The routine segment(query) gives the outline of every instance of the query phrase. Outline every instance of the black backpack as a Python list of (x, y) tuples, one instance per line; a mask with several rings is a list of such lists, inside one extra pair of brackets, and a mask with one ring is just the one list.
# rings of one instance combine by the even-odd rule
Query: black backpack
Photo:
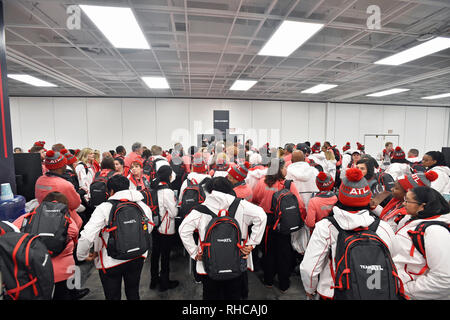
[(445, 228), (450, 232), (450, 225), (447, 223), (440, 221), (426, 221), (417, 225), (414, 231), (410, 230), (408, 233), (412, 240), (414, 247), (422, 254), (425, 259), (426, 257), (424, 235), (426, 228), (427, 228), (432, 225), (437, 225), (441, 226)]
[(425, 173), (427, 171), (425, 167), (423, 165), (421, 161), (419, 162), (411, 162), (409, 163), (410, 167), (410, 170), (412, 174), (419, 173), (417, 172), (421, 172)]
[(7, 221), (0, 221), (0, 236), (1, 236), (9, 232), (17, 232), (17, 231), (14, 227), (14, 226), (11, 222)]
[(182, 184), (186, 178), (187, 174), (184, 163), (182, 162), (182, 158), (178, 157), (177, 156), (175, 163), (173, 158), (169, 163), (172, 169), (175, 174), (175, 178), (173, 182), (171, 184), (173, 190), (180, 190)]
[(241, 235), (241, 231), (238, 223), (234, 217), (241, 199), (236, 198), (228, 209), (226, 215), (220, 217), (216, 215), (206, 206), (200, 205), (195, 208), (199, 212), (210, 215), (213, 219), (207, 224), (204, 240), (200, 243), (202, 250), (202, 261), (206, 272), (209, 277), (214, 280), (229, 280), (239, 277), (244, 269), (240, 251), (242, 239)]
[(110, 178), (116, 173), (112, 170), (107, 173), (101, 171), (96, 173), (93, 181), (90, 186), (90, 206), (95, 207), (106, 201), (110, 197), (107, 188), (107, 183)]
[(149, 176), (150, 181), (154, 180), (156, 177), (156, 172), (157, 172), (156, 168), (156, 164), (158, 161), (162, 161), (165, 159), (159, 158), (153, 160), (149, 158), (150, 159), (145, 160), (143, 166), (143, 174)]
[(335, 269), (332, 273), (334, 280), (334, 300), (399, 300), (404, 296), (403, 285), (397, 274), (397, 270), (391, 256), (389, 249), (384, 242), (376, 233), (380, 220), (376, 216), (373, 223), (368, 228), (358, 228), (354, 230), (343, 230), (336, 221), (334, 217), (331, 216), (324, 218), (329, 220), (339, 232), (337, 242), (335, 256)]
[(127, 200), (108, 200), (112, 204), (108, 224), (101, 232), (109, 232), (108, 242), (106, 244), (102, 236), (101, 238), (104, 246), (106, 246), (108, 254), (112, 258), (120, 260), (130, 260), (143, 255), (150, 247), (150, 235), (148, 231), (148, 226), (149, 220), (146, 216), (143, 210), (137, 203)]
[(21, 228), (21, 232), (28, 233), (40, 236), (40, 240), (43, 242), (51, 256), (54, 257), (60, 254), (66, 247), (68, 240), (68, 229), (71, 222), (70, 214), (67, 205), (59, 202), (48, 202), (44, 201), (33, 211), (25, 215)]
[(285, 180), (284, 188), (274, 193), (272, 197), (271, 211), (273, 215), (272, 222), (268, 225), (273, 226), (273, 230), (279, 233), (286, 235), (299, 230), (303, 227), (304, 223), (301, 216), (301, 213), (297, 197), (290, 191), (290, 187), (292, 182), (291, 180)]
[(152, 213), (152, 217), (155, 228), (156, 229), (161, 225), (162, 221), (159, 214), (160, 214), (159, 208), (158, 195), (158, 191), (164, 189), (169, 189), (169, 186), (166, 184), (159, 186), (157, 188), (149, 189), (151, 190), (145, 189), (140, 191), (144, 198), (143, 202), (151, 209)]
[(188, 179), (187, 182), (187, 186), (184, 190), (181, 198), (180, 207), (177, 215), (183, 218), (189, 214), (194, 207), (204, 202), (205, 198), (205, 193), (202, 186), (206, 180), (205, 178), (199, 185), (194, 179), (194, 182)]
[(52, 261), (46, 247), (41, 241), (39, 236), (27, 233), (15, 232), (8, 232), (0, 237), (0, 269), (2, 274), (3, 292), (5, 299), (20, 300), (49, 300), (52, 298), (54, 285), (54, 274)]

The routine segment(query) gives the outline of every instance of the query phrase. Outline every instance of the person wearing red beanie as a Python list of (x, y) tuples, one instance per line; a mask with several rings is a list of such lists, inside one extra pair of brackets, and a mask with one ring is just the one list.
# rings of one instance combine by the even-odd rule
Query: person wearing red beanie
[(61, 153), (50, 150), (46, 154), (44, 164), (49, 170), (47, 173), (38, 178), (35, 185), (35, 194), (36, 198), (40, 204), (47, 195), (51, 192), (57, 191), (65, 195), (68, 200), (68, 206), (71, 217), (76, 223), (78, 228), (80, 229), (82, 225), (82, 220), (76, 211), (76, 209), (81, 205), (81, 200), (72, 183), (66, 180), (64, 176), (66, 168), (67, 160)]
[(385, 169), (385, 172), (391, 175), (394, 179), (395, 180), (402, 176), (410, 173), (411, 171), (409, 164), (409, 163), (406, 159), (406, 157), (405, 152), (400, 148), (402, 147), (397, 146), (394, 150), (391, 157), (391, 162), (389, 166)]
[[(306, 295), (313, 300), (317, 292), (322, 299), (332, 299), (334, 296), (334, 279), (332, 275), (333, 270), (336, 270), (336, 263), (334, 259), (336, 255), (337, 239), (340, 232), (330, 220), (327, 218), (321, 220), (315, 224), (315, 228), (305, 252), (303, 260), (300, 265), (300, 274)], [(369, 227), (376, 219), (370, 214), (369, 207), (371, 196), (370, 188), (361, 171), (356, 168), (349, 168), (346, 171), (339, 188), (338, 201), (332, 210), (335, 223), (343, 230), (352, 230)], [(389, 250), (392, 250), (395, 236), (389, 225), (384, 221), (380, 221), (376, 230), (377, 236), (383, 241)]]
[[(410, 174), (399, 177), (391, 191), (393, 198), (382, 209), (379, 215), (379, 218), (389, 223), (395, 233), (400, 222), (407, 214), (404, 202), (405, 197), (407, 192), (412, 189), (419, 186), (430, 186), (431, 182), (437, 180), (437, 174), (432, 171), (424, 173)], [(380, 209), (378, 208), (372, 212), (378, 214)]]
[(343, 151), (344, 152), (350, 149), (351, 149), (351, 147), (350, 142), (347, 142), (343, 147), (342, 149)]
[(245, 161), (245, 162), (239, 165), (235, 164), (231, 164), (230, 168), (228, 169), (226, 178), (233, 184), (235, 193), (236, 193), (236, 197), (244, 199), (248, 201), (252, 201), (253, 194), (252, 190), (248, 184), (246, 184), (245, 180), (247, 176), (250, 166), (249, 162)]
[(337, 201), (338, 200), (336, 194), (332, 191), (334, 187), (334, 181), (330, 174), (323, 172), (319, 172), (316, 178), (316, 184), (320, 192), (315, 195), (314, 197), (309, 200), (305, 222), (306, 226), (310, 229), (312, 233), (316, 223), (323, 219), (325, 217), (329, 215)]

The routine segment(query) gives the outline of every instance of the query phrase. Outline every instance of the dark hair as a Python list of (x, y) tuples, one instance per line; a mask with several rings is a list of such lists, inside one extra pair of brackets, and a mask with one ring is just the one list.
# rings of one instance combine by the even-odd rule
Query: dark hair
[(294, 151), (294, 146), (296, 146), (292, 143), (288, 143), (286, 144), (284, 150), (285, 148), (286, 152), (291, 153)]
[(38, 146), (33, 146), (30, 150), (29, 152), (31, 153), (35, 153), (39, 152), (44, 149), (44, 147)]
[(372, 164), (374, 168), (379, 168), (379, 165), (376, 159), (371, 156), (367, 154), (363, 154), (361, 157), (362, 159), (366, 159)]
[(309, 147), (311, 147), (311, 143), (308, 141), (306, 141), (305, 144)]
[(430, 151), (425, 154), (429, 156), (436, 161), (436, 164), (435, 164), (429, 168), (431, 168), (437, 166), (447, 166), (445, 158), (443, 153), (439, 151)]
[(414, 148), (413, 148), (409, 150), (409, 153), (411, 153), (415, 155), (417, 158), (419, 155), (419, 150)]
[(122, 166), (124, 166), (124, 162), (123, 158), (119, 157), (117, 158), (115, 158), (114, 161), (118, 161)]
[(101, 169), (108, 169), (115, 170), (114, 159), (112, 157), (106, 156), (108, 157), (104, 157), (101, 162)]
[(113, 175), (107, 182), (107, 188), (109, 193), (111, 193), (111, 191), (118, 192), (120, 191), (129, 189), (130, 183), (130, 182), (127, 178), (122, 175)]
[(59, 152), (61, 150), (65, 148), (65, 146), (61, 143), (56, 143), (58, 144), (54, 144), (52, 147), (52, 150), (55, 151)]
[(170, 179), (172, 174), (172, 170), (170, 166), (166, 165), (162, 165), (157, 171), (156, 173), (156, 177), (151, 183), (151, 187), (152, 189), (157, 187), (158, 186), (160, 182), (164, 182), (168, 184), (170, 184)]
[(422, 219), (438, 215), (448, 214), (450, 211), (450, 205), (440, 193), (434, 189), (427, 186), (420, 186), (414, 188), (410, 190), (414, 195), (415, 200), (421, 203), (425, 203), (424, 209), (418, 213), (417, 219)]
[(391, 163), (405, 163), (409, 164), (409, 162), (410, 161), (406, 160), (406, 158), (399, 159), (391, 158)]
[(375, 174), (374, 166), (371, 160), (367, 158), (365, 158), (358, 160), (356, 164), (365, 164), (367, 169), (367, 174), (364, 176), (366, 179), (367, 180), (371, 179)]
[(114, 157), (114, 156), (116, 152), (113, 150), (109, 150), (110, 154)]
[(122, 153), (126, 151), (124, 147), (125, 146), (120, 145), (118, 146), (117, 146), (115, 150), (117, 151), (115, 152), (119, 154)]
[(218, 176), (220, 177), (215, 177), (207, 180), (204, 186), (205, 190), (209, 193), (212, 193), (212, 191), (217, 191), (234, 196), (236, 196), (236, 195), (233, 189), (233, 185), (226, 177), (222, 177)]
[(51, 202), (55, 201), (61, 203), (62, 203), (68, 206), (69, 204), (69, 202), (67, 198), (64, 194), (60, 192), (55, 191), (47, 194), (43, 200), (43, 202)]
[(278, 181), (286, 179), (285, 178), (281, 171), (285, 165), (285, 161), (283, 159), (273, 158), (272, 158), (269, 163), (267, 174), (265, 177), (264, 182), (270, 187)]
[(145, 159), (147, 159), (151, 157), (152, 155), (152, 154), (151, 150), (147, 149), (145, 149), (142, 154), (142, 157)]

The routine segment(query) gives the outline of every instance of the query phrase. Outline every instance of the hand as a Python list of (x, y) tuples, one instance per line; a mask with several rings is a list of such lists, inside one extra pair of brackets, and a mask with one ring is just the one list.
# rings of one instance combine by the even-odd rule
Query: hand
[(308, 299), (312, 300), (316, 299), (315, 298), (316, 293), (312, 294), (310, 294), (306, 292), (306, 295)]
[(89, 253), (89, 256), (84, 260), (87, 261), (93, 261), (98, 255), (98, 253), (96, 252), (91, 253), (93, 252)]
[(240, 249), (240, 250), (243, 255), (242, 259), (247, 259), (249, 254), (250, 254), (253, 249), (253, 246), (251, 245), (247, 245), (249, 246), (245, 246)]
[(199, 252), (195, 258), (196, 261), (201, 261), (202, 259), (202, 252)]

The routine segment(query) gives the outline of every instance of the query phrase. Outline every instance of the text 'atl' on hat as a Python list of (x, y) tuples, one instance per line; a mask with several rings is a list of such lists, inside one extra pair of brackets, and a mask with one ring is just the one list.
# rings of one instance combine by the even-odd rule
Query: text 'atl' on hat
[(419, 186), (430, 186), (431, 182), (435, 181), (438, 177), (437, 173), (431, 170), (430, 171), (423, 173), (424, 172), (419, 172), (415, 174), (409, 175), (409, 174), (398, 178), (398, 182), (405, 191), (409, 191), (409, 190)]
[(316, 178), (316, 184), (317, 186), (320, 191), (327, 191), (331, 190), (334, 186), (334, 180), (331, 175), (324, 172), (319, 172), (319, 173)]
[(67, 163), (66, 159), (61, 153), (53, 151), (54, 150), (50, 150), (46, 152), (46, 154), (44, 162), (45, 167), (50, 170), (54, 170), (65, 167)]
[(351, 168), (346, 170), (345, 176), (342, 180), (339, 190), (338, 198), (340, 202), (344, 205), (351, 207), (362, 207), (367, 206), (370, 202), (372, 194), (368, 183), (366, 179), (365, 179), (361, 170), (357, 168)]

